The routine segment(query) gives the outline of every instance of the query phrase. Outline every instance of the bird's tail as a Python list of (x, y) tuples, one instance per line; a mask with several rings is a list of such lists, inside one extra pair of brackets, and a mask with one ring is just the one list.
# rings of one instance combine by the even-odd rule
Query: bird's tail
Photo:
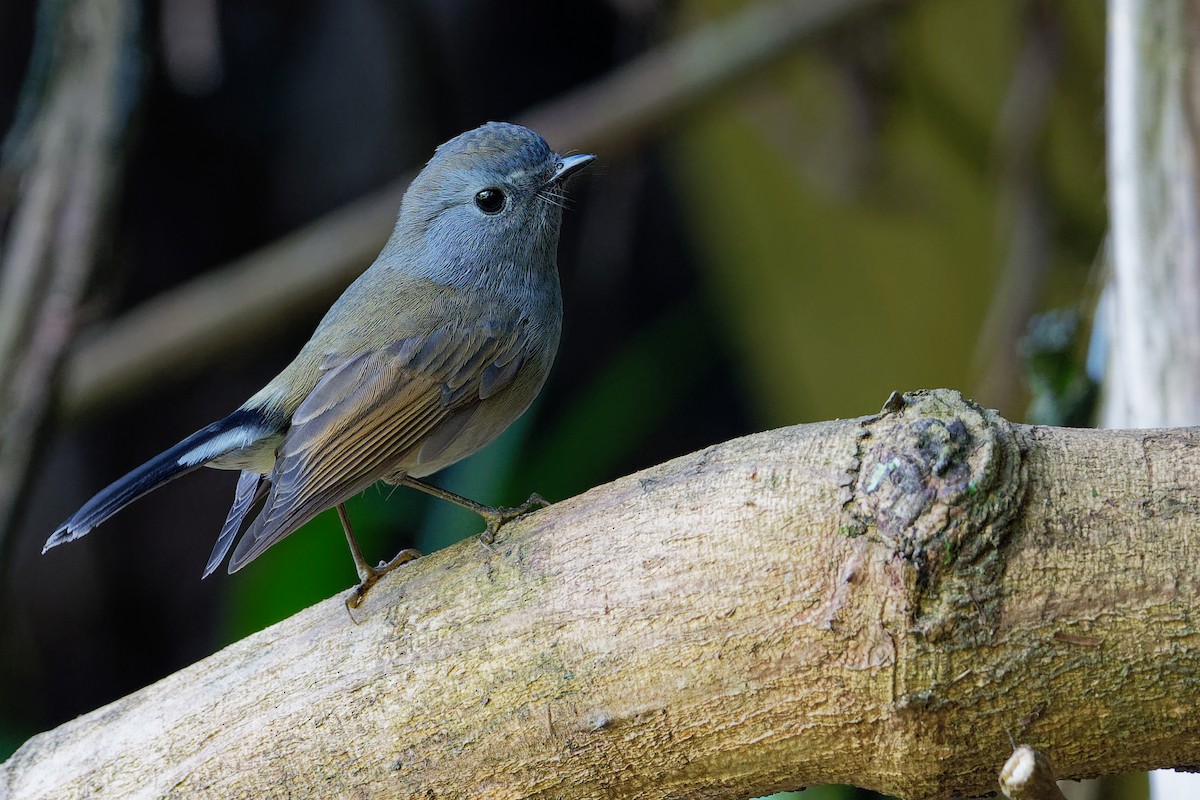
[(277, 431), (278, 423), (259, 410), (240, 408), (228, 416), (198, 431), (171, 448), (133, 470), (92, 497), (51, 535), (43, 547), (43, 553), (53, 547), (82, 537), (121, 509), (153, 490), (230, 452), (249, 445)]

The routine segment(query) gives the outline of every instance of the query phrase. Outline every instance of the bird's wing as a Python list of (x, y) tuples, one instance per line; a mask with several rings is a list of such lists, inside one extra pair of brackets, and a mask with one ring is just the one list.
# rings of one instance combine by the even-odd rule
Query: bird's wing
[(233, 573), (320, 512), (350, 498), (389, 473), (401, 456), (427, 443), (432, 433), (435, 441), (446, 428), (457, 431), (480, 401), (511, 384), (526, 357), (522, 329), (487, 326), (471, 330), (444, 328), (425, 336), (404, 340), (381, 351), (366, 351), (348, 357), (330, 356), (322, 366), (327, 371), (298, 408), (280, 448), (270, 479), (272, 486), (262, 511), (238, 543), (228, 569)]

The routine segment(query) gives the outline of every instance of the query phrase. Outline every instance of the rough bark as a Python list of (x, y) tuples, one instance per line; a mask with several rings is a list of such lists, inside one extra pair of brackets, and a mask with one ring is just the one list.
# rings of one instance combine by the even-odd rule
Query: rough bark
[[(1200, 116), (1200, 3), (1195, 0), (1109, 0), (1106, 118), (1111, 270), (1097, 314), (1099, 338), (1108, 343), (1100, 424), (1109, 427), (1196, 425), (1200, 418)], [(1151, 797), (1200, 796), (1200, 780), (1159, 773), (1150, 775)]]
[(118, 702), (33, 738), (0, 768), (0, 798), (256, 797), (743, 798), (817, 783), (848, 782), (908, 798), (992, 793), (1012, 735), (1045, 753), (1063, 778), (1200, 763), (1200, 631), (1198, 624), (1200, 430), (1100, 431), (1017, 426), (944, 390), (894, 397), (879, 416), (786, 428), (727, 442), (602, 486), (505, 527), (492, 552), (471, 540), (413, 562), (376, 585), (354, 621), (336, 596)]

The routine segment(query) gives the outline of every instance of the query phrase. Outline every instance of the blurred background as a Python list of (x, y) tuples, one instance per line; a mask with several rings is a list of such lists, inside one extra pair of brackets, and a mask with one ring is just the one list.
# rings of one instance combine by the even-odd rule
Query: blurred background
[[(1080, 364), (1097, 294), (1105, 233), (1105, 6), (1093, 0), (944, 0), (760, 3), (743, 0), (599, 0), (503, 4), (479, 0), (108, 1), (63, 22), (65, 3), (8, 0), (0, 5), (0, 131), (7, 131), (0, 219), (15, 242), (17, 186), (31, 187), (38, 99), (55, 89), (49, 71), (64, 37), (117, 44), (106, 74), (86, 96), (110, 109), (90, 163), (59, 179), (95, 174), (96, 214), (87, 269), (62, 278), (64, 359), (29, 432), (28, 486), (10, 506), (0, 574), (0, 758), (31, 735), (135, 690), (356, 582), (335, 515), (327, 513), (234, 576), (199, 577), (229, 502), (236, 474), (204, 470), (144, 498), (84, 540), (40, 556), (45, 537), (95, 490), (241, 403), (289, 360), (329, 304), (385, 239), (405, 180), (447, 138), (490, 119), (534, 124), (557, 150), (597, 152), (597, 164), (573, 183), (560, 252), (566, 327), (555, 370), (539, 402), (499, 443), (438, 477), (440, 484), (492, 504), (521, 502), (534, 489), (554, 500), (716, 442), (767, 428), (876, 412), (892, 390), (950, 386), (1016, 420), (1086, 423), (1094, 394)], [(409, 545), (430, 552), (479, 531), (479, 519), (407, 491), (370, 490), (350, 506), (369, 558), (382, 559)], [(1144, 779), (1130, 779), (1113, 797), (1145, 797)]]

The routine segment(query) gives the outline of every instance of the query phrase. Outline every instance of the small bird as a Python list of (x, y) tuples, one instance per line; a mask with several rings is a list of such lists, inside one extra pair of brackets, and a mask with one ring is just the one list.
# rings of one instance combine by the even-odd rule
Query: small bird
[(204, 571), (205, 578), (223, 562), (252, 508), (262, 506), (234, 548), (227, 571), (234, 573), (325, 509), (336, 507), (361, 581), (348, 604), (356, 606), (380, 576), (420, 554), (410, 549), (373, 568), (365, 561), (343, 503), (378, 481), (413, 487), (481, 514), (488, 526), (480, 538), (489, 543), (503, 524), (547, 503), (535, 494), (518, 508), (492, 508), (418, 480), (470, 455), (496, 438), (527, 409), (546, 381), (560, 339), (562, 307), (556, 259), (566, 180), (595, 158), (589, 154), (558, 156), (538, 133), (516, 124), (491, 122), (443, 143), (406, 190), (393, 232), (377, 258), (334, 303), (293, 362), (233, 413), (203, 428), (100, 491), (49, 537), (42, 551), (81, 537), (139, 497), (201, 466), (241, 471), (233, 502)]

